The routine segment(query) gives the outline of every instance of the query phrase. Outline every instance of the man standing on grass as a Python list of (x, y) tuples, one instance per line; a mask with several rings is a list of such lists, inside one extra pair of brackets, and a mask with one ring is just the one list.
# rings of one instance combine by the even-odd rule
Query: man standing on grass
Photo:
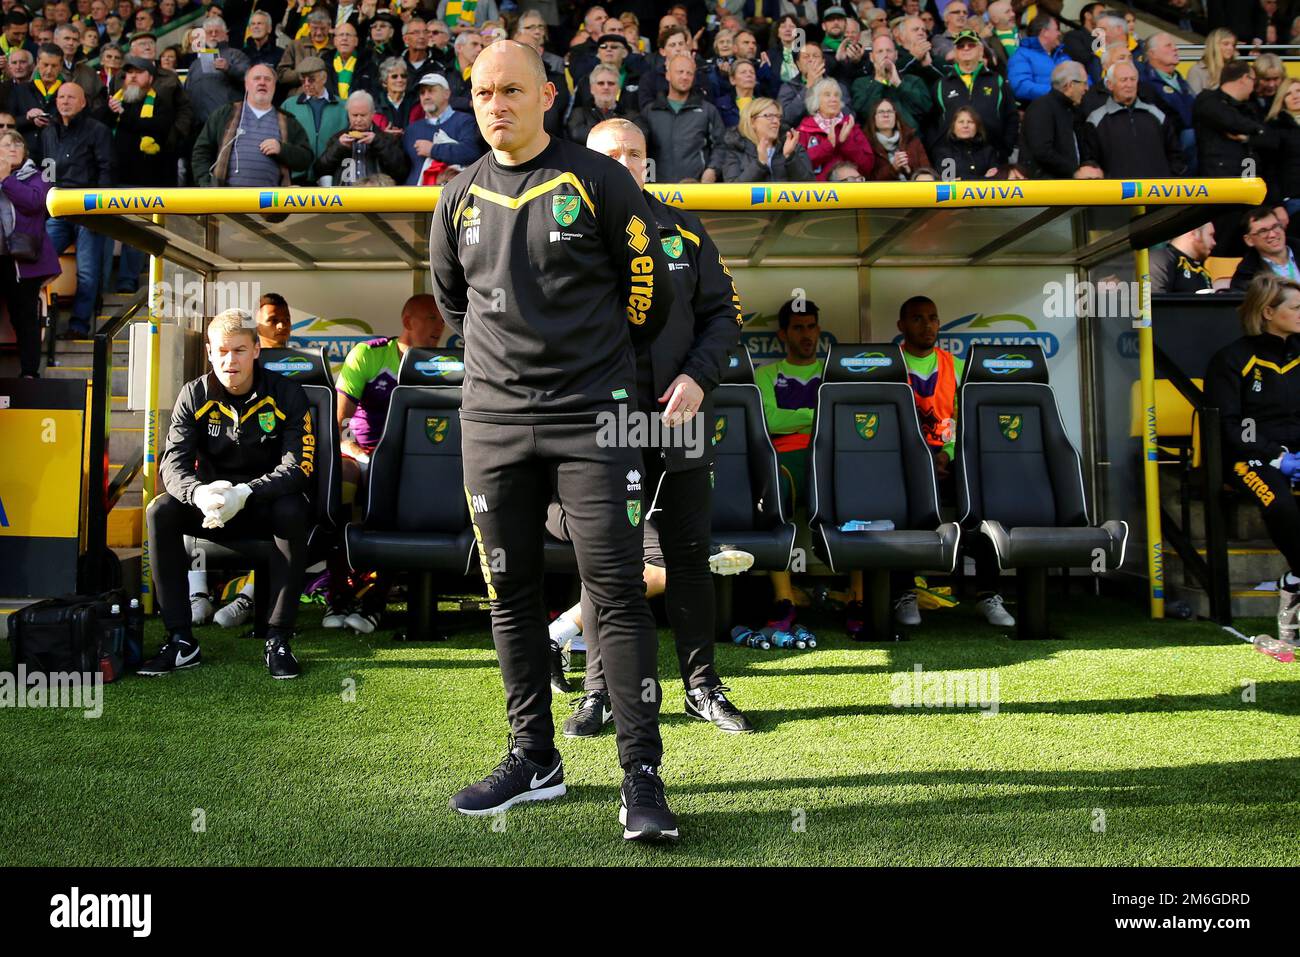
[[(554, 747), (547, 630), (542, 599), (544, 523), (553, 488), (565, 509), (580, 573), (592, 597), (618, 735), (619, 759), (624, 771), (619, 814), (626, 840), (675, 839), (679, 833), (657, 770), (663, 752), (658, 727), (657, 634), (643, 591), (641, 453), (628, 442), (598, 443), (598, 414), (627, 416), (637, 392), (634, 344), (652, 341), (669, 317), (674, 294), (648, 205), (630, 175), (613, 160), (545, 133), (542, 123), (557, 94), (536, 51), (515, 41), (497, 41), (476, 58), (469, 90), (479, 130), (492, 149), (457, 177), (440, 195), (429, 242), (433, 287), (446, 323), (464, 338), (466, 367), (461, 416), (465, 488), (492, 610), (493, 636), (502, 672), (513, 741), (508, 753), (491, 775), (452, 796), (451, 809), (470, 815), (497, 814), (522, 801), (551, 799), (565, 794), (562, 759)], [(665, 413), (689, 420), (699, 409), (682, 402)]]

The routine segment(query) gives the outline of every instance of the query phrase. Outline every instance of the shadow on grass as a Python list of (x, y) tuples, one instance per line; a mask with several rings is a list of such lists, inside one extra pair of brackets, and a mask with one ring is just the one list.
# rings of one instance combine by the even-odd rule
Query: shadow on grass
[[(1279, 784), (1296, 781), (1296, 762), (1289, 757), (1115, 770), (1033, 770), (999, 769), (886, 772), (814, 777), (779, 777), (711, 783), (694, 780), (682, 783), (669, 782), (670, 794), (744, 794), (797, 792), (806, 789), (820, 791), (830, 788), (876, 789), (976, 787), (1032, 789), (1046, 796), (1053, 792), (1072, 791), (1072, 803), (1105, 795), (1109, 806), (1149, 807), (1154, 804), (1272, 804), (1291, 795), (1278, 793)], [(970, 798), (954, 798), (949, 794), (934, 792), (927, 799), (896, 802), (920, 813), (944, 814), (965, 810), (983, 813), (1013, 812), (1039, 800), (1032, 794), (1003, 794), (995, 792)], [(887, 806), (894, 801), (871, 801), (873, 807)]]
[[(1257, 701), (1248, 703), (1241, 701), (1241, 688), (1229, 688), (1219, 694), (1159, 695), (1137, 698), (1129, 698), (1000, 703), (996, 715), (1075, 715), (1136, 714), (1217, 711), (1234, 711), (1292, 716), (1300, 715), (1300, 685), (1285, 681), (1258, 682), (1256, 686)], [(889, 704), (869, 704), (764, 710), (746, 709), (746, 714), (760, 731), (771, 731), (784, 724), (840, 717), (878, 716), (924, 718), (979, 713), (982, 709), (975, 707), (951, 708), (895, 707)]]

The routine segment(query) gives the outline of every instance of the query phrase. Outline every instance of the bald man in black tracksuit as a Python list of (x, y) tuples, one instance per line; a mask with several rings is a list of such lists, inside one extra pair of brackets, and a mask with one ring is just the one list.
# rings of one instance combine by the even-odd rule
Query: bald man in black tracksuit
[[(515, 747), (494, 774), (452, 797), (452, 808), (466, 814), (492, 814), (523, 800), (540, 800), (565, 793), (550, 711), (549, 648), (541, 592), (544, 522), (553, 487), (566, 509), (581, 576), (589, 584), (601, 630), (624, 776), (625, 838), (676, 836), (678, 827), (661, 796), (655, 625), (642, 591), (642, 494), (627, 474), (642, 467), (640, 451), (624, 443), (606, 448), (597, 442), (597, 416), (635, 408), (637, 386), (634, 344), (651, 340), (666, 322), (673, 302), (665, 257), (644, 198), (627, 173), (612, 160), (553, 137), (539, 155), (517, 165), (502, 164), (491, 151), (464, 171), (441, 193), (429, 241), (434, 290), (447, 323), (465, 339), (466, 372), (461, 413), (465, 486), (492, 608), (493, 637), (500, 661)], [(642, 830), (640, 823), (645, 811), (655, 819)]]

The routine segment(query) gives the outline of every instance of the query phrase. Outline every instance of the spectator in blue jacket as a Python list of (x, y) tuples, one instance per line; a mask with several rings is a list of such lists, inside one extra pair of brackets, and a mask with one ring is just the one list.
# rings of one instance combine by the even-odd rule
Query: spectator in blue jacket
[(1197, 95), (1187, 81), (1176, 71), (1179, 58), (1175, 37), (1160, 31), (1146, 41), (1146, 60), (1138, 65), (1140, 82), (1147, 90), (1153, 103), (1173, 119), (1179, 136), (1179, 143), (1188, 164), (1188, 175), (1194, 175), (1198, 170), (1195, 134), (1192, 121), (1192, 108)]
[(449, 83), (442, 75), (434, 73), (423, 76), (417, 87), (424, 118), (411, 123), (403, 135), (403, 146), (411, 162), (411, 170), (405, 185), (437, 185), (438, 175), (448, 167), (464, 167), (478, 159), (483, 151), (474, 117), (451, 109)]
[(1036, 16), (1029, 24), (1027, 38), (1022, 41), (1008, 62), (1007, 75), (1014, 93), (1020, 102), (1027, 103), (1051, 92), (1051, 75), (1055, 67), (1069, 58), (1062, 44), (1060, 27), (1056, 18), (1049, 14), (1043, 13)]

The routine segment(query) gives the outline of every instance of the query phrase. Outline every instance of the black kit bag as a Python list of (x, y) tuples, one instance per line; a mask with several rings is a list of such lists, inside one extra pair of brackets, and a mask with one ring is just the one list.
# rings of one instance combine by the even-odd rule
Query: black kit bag
[(127, 642), (127, 604), (124, 591), (114, 590), (95, 596), (71, 595), (38, 601), (10, 614), (8, 624), (14, 671), (22, 664), (29, 673), (76, 672), (85, 673), (102, 672), (106, 681), (113, 681), (122, 674)]

